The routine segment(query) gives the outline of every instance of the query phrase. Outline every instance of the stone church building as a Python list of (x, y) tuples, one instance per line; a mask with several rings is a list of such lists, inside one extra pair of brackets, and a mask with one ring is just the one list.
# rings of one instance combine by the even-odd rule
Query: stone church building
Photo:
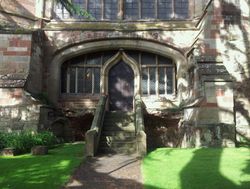
[(54, 0), (0, 0), (0, 132), (13, 132), (27, 130), (37, 131), (52, 130), (57, 136), (73, 140), (86, 136), (88, 155), (94, 155), (97, 150), (113, 150), (117, 152), (132, 149), (144, 153), (149, 148), (164, 146), (172, 147), (233, 146), (250, 139), (250, 45), (249, 0), (70, 0), (77, 9), (84, 9), (84, 14), (74, 14), (61, 2)]

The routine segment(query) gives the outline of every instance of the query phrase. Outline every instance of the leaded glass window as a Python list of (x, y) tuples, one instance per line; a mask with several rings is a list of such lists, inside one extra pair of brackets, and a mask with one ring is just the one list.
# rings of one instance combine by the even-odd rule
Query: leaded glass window
[(155, 1), (151, 0), (143, 0), (141, 3), (141, 14), (143, 19), (154, 18), (155, 18), (155, 14), (156, 16), (155, 11), (156, 11), (155, 8)]
[(151, 64), (155, 64), (156, 62), (156, 56), (154, 54), (148, 53), (141, 53), (141, 64), (144, 65)]
[(189, 1), (187, 0), (176, 0), (174, 1), (175, 7), (175, 18), (182, 19), (188, 18), (189, 12)]
[(138, 0), (125, 0), (125, 6), (124, 15), (125, 19), (132, 20), (137, 20), (139, 17), (139, 5)]
[(161, 19), (170, 19), (173, 15), (173, 10), (172, 12), (173, 4), (172, 0), (158, 0), (158, 18)]
[[(100, 94), (100, 86), (101, 70), (104, 64), (118, 52), (116, 51), (104, 51), (101, 52), (83, 55), (75, 58), (64, 63), (61, 68), (61, 92), (64, 94), (80, 94), (78, 95)], [(156, 95), (173, 95), (175, 92), (175, 67), (173, 63), (172, 59), (168, 58), (158, 55), (146, 52), (142, 52), (133, 50), (126, 50), (124, 51), (130, 59), (137, 63), (140, 68), (141, 72), (141, 94), (145, 96)]]
[[(165, 20), (174, 19), (188, 19), (190, 14), (189, 12), (195, 10), (194, 6), (191, 10), (189, 0), (72, 0), (73, 4), (87, 11), (91, 16), (97, 20), (115, 20), (126, 19), (124, 20), (157, 19)], [(87, 19), (83, 16), (77, 15), (70, 15), (68, 11), (59, 3), (56, 3), (54, 9), (55, 17), (59, 19)], [(201, 0), (202, 2), (206, 2), (208, 0)], [(120, 14), (118, 18), (118, 13), (122, 13)], [(123, 4), (123, 6), (120, 5)]]
[(94, 54), (90, 54), (78, 57), (66, 62), (62, 65), (61, 80), (61, 93), (76, 94), (99, 94), (100, 92), (100, 77), (101, 67), (103, 63), (104, 59), (103, 58), (103, 53), (92, 53)]
[(104, 13), (104, 18), (107, 19), (111, 20), (115, 20), (117, 19), (118, 11), (118, 0), (105, 0), (104, 9), (105, 10)]
[(141, 80), (141, 89), (142, 93), (144, 96), (153, 95), (173, 95), (175, 91), (175, 81), (174, 77), (175, 73), (175, 68), (172, 60), (168, 58), (150, 53), (142, 52), (143, 53), (139, 53), (141, 60), (142, 73)]
[(101, 9), (102, 11), (102, 5), (101, 0), (90, 0), (88, 3), (88, 10), (91, 15), (96, 19), (98, 20), (102, 19), (102, 14)]
[(63, 7), (60, 3), (57, 3), (55, 6), (55, 11), (54, 9), (55, 17), (58, 19), (69, 19), (70, 17), (70, 13), (65, 9), (67, 8)]
[[(72, 0), (72, 3), (80, 9), (84, 9), (82, 8), (86, 9), (85, 4), (86, 6), (86, 0)], [(76, 14), (72, 16), (77, 19), (84, 18), (82, 15), (78, 15)]]

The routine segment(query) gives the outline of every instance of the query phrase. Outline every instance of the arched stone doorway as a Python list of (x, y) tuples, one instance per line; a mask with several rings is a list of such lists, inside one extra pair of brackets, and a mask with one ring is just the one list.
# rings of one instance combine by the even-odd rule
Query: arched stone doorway
[(109, 104), (109, 110), (112, 111), (132, 111), (133, 109), (134, 86), (134, 73), (131, 67), (122, 60), (121, 60), (113, 66), (109, 71), (108, 80), (108, 84)]

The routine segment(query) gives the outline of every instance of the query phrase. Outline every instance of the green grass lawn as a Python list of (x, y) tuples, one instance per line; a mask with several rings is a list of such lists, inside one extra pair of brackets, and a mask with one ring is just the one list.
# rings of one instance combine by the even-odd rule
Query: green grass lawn
[(59, 188), (67, 182), (74, 169), (78, 166), (83, 159), (83, 148), (84, 146), (82, 142), (77, 144), (64, 144), (63, 146), (53, 149), (49, 150), (49, 154), (44, 156), (33, 156), (29, 154), (12, 157), (0, 157), (0, 188), (3, 189), (50, 189)]
[(144, 182), (145, 189), (250, 189), (250, 148), (217, 148), (185, 149), (178, 149), (160, 148), (151, 152), (144, 158), (142, 166)]

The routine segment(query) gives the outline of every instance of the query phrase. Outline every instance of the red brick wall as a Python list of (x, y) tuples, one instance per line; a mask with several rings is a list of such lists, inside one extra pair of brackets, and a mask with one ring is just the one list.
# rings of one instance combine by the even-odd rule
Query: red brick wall
[[(9, 80), (18, 79), (24, 79), (28, 76), (30, 60), (31, 50), (31, 35), (28, 34), (24, 35), (3, 34), (1, 35), (0, 52), (0, 79), (6, 80), (11, 79)], [(4, 86), (7, 87), (9, 86)]]

